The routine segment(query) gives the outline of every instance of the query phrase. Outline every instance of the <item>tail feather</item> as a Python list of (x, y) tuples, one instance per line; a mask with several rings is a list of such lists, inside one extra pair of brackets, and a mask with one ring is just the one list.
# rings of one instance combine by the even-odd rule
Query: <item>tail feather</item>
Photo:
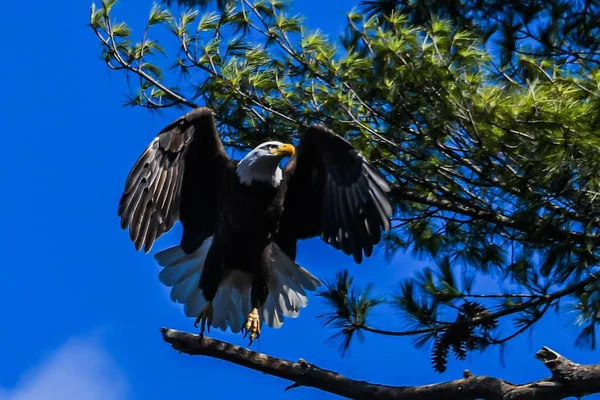
[[(299, 305), (297, 302), (293, 303), (290, 298), (291, 297), (283, 293), (279, 293), (279, 306), (281, 311), (284, 316), (290, 318), (294, 318), (298, 317), (299, 313)], [(297, 300), (297, 296), (292, 296), (295, 297)], [(284, 289), (287, 290), (289, 289)]]
[[(278, 328), (282, 325), (283, 321), (282, 314), (282, 309), (279, 302), (280, 293), (269, 293), (262, 308), (262, 319), (270, 326), (274, 328)], [(270, 284), (269, 282), (270, 287), (280, 287), (279, 273), (272, 273)]]
[(182, 304), (186, 304), (188, 301), (193, 299), (192, 297), (197, 291), (199, 285), (199, 281), (200, 277), (198, 274), (192, 274), (187, 277), (173, 286), (171, 293), (171, 300), (178, 303)]
[(187, 260), (177, 261), (169, 266), (169, 268), (164, 268), (159, 274), (159, 280), (168, 286), (172, 286), (176, 283), (179, 282), (188, 277), (195, 272), (195, 261), (196, 260), (192, 259)]
[(269, 321), (265, 318), (268, 322), (267, 321), (268, 325), (274, 328), (278, 328), (282, 326), (284, 318), (283, 312), (275, 300), (273, 296), (269, 296), (265, 304), (264, 309), (266, 313), (270, 309), (270, 313), (271, 321)]
[[(251, 309), (250, 290), (239, 293), (241, 294), (240, 295), (240, 313), (242, 317), (241, 317), (243, 322), (244, 321), (247, 315), (250, 313)], [(240, 324), (240, 328), (241, 330), (241, 326)]]
[(282, 309), (285, 315), (291, 318), (296, 317), (300, 309), (306, 306), (307, 302), (307, 298), (302, 289), (296, 291), (288, 285), (283, 284), (281, 294), (285, 302), (285, 307)]
[(213, 301), (213, 319), (212, 326), (221, 330), (224, 331), (227, 329), (229, 319), (232, 311), (231, 294), (233, 287), (229, 285), (221, 285), (218, 290), (216, 295)]
[(243, 324), (242, 315), (240, 311), (241, 298), (238, 290), (231, 290), (231, 299), (230, 312), (227, 320), (230, 328), (233, 333), (239, 333)]
[[(322, 284), (319, 280), (287, 256), (277, 245), (273, 243), (273, 264), (269, 284), (269, 294), (264, 304), (259, 311), (259, 315), (266, 324), (274, 328), (281, 327), (285, 318), (295, 318), (299, 316), (300, 309), (306, 307), (308, 303), (306, 292), (315, 290)], [(184, 304), (185, 316), (196, 318), (206, 303), (199, 287), (199, 283), (207, 253), (212, 243), (212, 237), (208, 237), (198, 249), (191, 254), (187, 254), (178, 246), (161, 251), (154, 256), (158, 263), (163, 268), (159, 274), (160, 281), (171, 289), (170, 298), (175, 302)], [(233, 333), (238, 333), (251, 309), (250, 300), (251, 276), (240, 271), (231, 271), (222, 281), (213, 302), (213, 317), (212, 326), (225, 331), (229, 327)]]
[(186, 260), (186, 255), (183, 251), (179, 246), (175, 246), (162, 251), (156, 254), (155, 258), (160, 266), (173, 266), (181, 260)]
[(291, 279), (299, 284), (301, 288), (310, 291), (316, 290), (321, 284), (319, 280), (302, 267), (298, 265), (291, 259), (276, 245), (274, 245), (273, 250), (274, 256), (276, 260), (280, 260), (280, 271)]
[(298, 265), (281, 250), (276, 244), (272, 244), (273, 256), (272, 278), (269, 284), (269, 296), (262, 308), (262, 314), (265, 321), (272, 327), (280, 327), (283, 323), (284, 316), (290, 318), (298, 317), (300, 309), (307, 306), (308, 300), (305, 291), (313, 291), (320, 286), (321, 282), (306, 270)]
[(184, 306), (184, 311), (186, 316), (196, 318), (200, 313), (206, 302), (199, 288), (198, 288)]

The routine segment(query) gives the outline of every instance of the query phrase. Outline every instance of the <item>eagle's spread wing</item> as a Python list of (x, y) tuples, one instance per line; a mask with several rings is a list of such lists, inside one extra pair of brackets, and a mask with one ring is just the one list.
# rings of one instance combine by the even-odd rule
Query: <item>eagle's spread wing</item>
[(318, 125), (308, 128), (297, 147), (296, 155), (289, 161), (285, 169), (287, 177), (287, 190), (277, 240), (281, 248), (291, 257), (295, 257), (296, 240), (320, 235), (325, 242), (353, 257), (357, 263), (361, 263), (363, 255), (370, 256), (374, 245), (381, 240), (381, 229), (386, 231), (390, 229), (389, 219), (392, 214), (392, 208), (385, 194), (391, 190), (387, 182), (350, 143), (326, 128)]
[(123, 229), (129, 228), (129, 234), (137, 250), (143, 248), (147, 252), (151, 249), (155, 240), (171, 228), (177, 220), (181, 220), (184, 230), (181, 246), (187, 253), (195, 250), (214, 229), (214, 222), (217, 212), (217, 197), (222, 174), (230, 160), (225, 151), (217, 131), (211, 109), (197, 108), (165, 127), (150, 144), (135, 164), (126, 180), (125, 189), (120, 201), (118, 211)]

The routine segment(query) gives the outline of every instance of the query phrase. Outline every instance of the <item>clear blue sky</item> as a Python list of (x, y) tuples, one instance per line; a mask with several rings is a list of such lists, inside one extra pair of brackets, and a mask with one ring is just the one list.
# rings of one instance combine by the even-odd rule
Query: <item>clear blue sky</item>
[[(98, 42), (87, 26), (90, 0), (72, 0), (63, 2), (9, 2), (3, 5), (1, 77), (3, 92), (0, 123), (3, 152), (0, 207), (4, 229), (1, 237), (0, 295), (0, 355), (0, 400), (33, 399), (142, 399), (235, 398), (250, 394), (264, 398), (327, 399), (335, 396), (304, 387), (282, 394), (287, 382), (214, 359), (180, 355), (162, 341), (158, 328), (163, 326), (193, 331), (192, 320), (184, 318), (181, 307), (172, 303), (157, 278), (158, 269), (152, 257), (135, 251), (125, 232), (120, 230), (116, 211), (125, 178), (135, 159), (159, 130), (178, 114), (154, 116), (144, 110), (121, 107), (127, 88), (123, 74), (110, 72), (100, 60)], [(459, 378), (466, 367), (477, 375), (494, 375), (517, 383), (546, 377), (549, 373), (532, 355), (544, 344), (581, 363), (599, 362), (597, 353), (574, 348), (567, 316), (546, 318), (528, 339), (526, 335), (508, 345), (503, 369), (496, 350), (471, 355), (466, 362), (450, 361), (448, 371), (441, 376), (431, 370), (428, 351), (413, 349), (409, 340), (368, 335), (365, 345), (355, 345), (350, 355), (343, 359), (325, 341), (329, 334), (314, 317), (325, 309), (313, 296), (298, 320), (288, 320), (280, 330), (265, 329), (257, 346), (263, 353), (294, 360), (300, 358), (354, 378), (392, 385), (418, 385)], [(298, 261), (321, 278), (332, 278), (338, 269), (349, 267), (360, 284), (374, 282), (381, 293), (393, 289), (400, 278), (410, 276), (415, 269), (427, 264), (427, 260), (415, 261), (408, 255), (398, 255), (391, 263), (383, 263), (381, 253), (359, 267), (316, 240), (301, 244)], [(308, 25), (331, 33), (339, 32), (351, 2), (297, 1), (295, 8), (307, 17)], [(137, 25), (145, 21), (151, 1), (120, 0), (114, 14)], [(180, 232), (177, 228), (154, 246), (159, 250), (178, 243)], [(379, 315), (372, 324), (381, 327), (399, 327), (393, 315)], [(243, 345), (247, 343), (239, 336), (217, 332), (215, 337)]]

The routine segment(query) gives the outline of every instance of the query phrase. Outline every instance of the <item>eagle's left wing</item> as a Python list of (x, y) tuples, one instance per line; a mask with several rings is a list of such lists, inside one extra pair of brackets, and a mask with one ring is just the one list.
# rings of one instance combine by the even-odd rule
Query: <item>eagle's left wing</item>
[(371, 255), (373, 246), (381, 240), (381, 229), (387, 232), (390, 228), (389, 218), (392, 214), (392, 207), (386, 195), (390, 188), (384, 177), (371, 166), (366, 158), (347, 141), (323, 126), (313, 125), (308, 128), (297, 147), (296, 154), (285, 167), (287, 190), (284, 202), (284, 210), (276, 239), (277, 243), (290, 257), (295, 258), (296, 241), (301, 239), (319, 236), (327, 243), (349, 255), (352, 254), (355, 261), (361, 264), (363, 253), (367, 258)]
[(146, 253), (151, 249), (156, 239), (171, 229), (177, 220), (181, 221), (183, 228), (181, 247), (187, 254), (195, 251), (208, 236), (212, 235), (217, 218), (218, 200), (223, 173), (233, 161), (228, 157), (217, 131), (212, 110), (201, 107), (189, 112), (162, 129), (138, 159), (127, 177), (125, 188), (119, 203), (118, 214), (121, 219), (121, 227), (125, 229), (129, 228), (130, 237), (138, 251), (143, 248)]

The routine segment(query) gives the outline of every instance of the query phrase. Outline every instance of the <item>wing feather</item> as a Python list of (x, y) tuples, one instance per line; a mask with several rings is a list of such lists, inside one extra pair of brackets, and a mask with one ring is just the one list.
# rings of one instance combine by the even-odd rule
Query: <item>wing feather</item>
[[(308, 128), (297, 147), (296, 155), (288, 163), (285, 170), (287, 188), (284, 203), (284, 211), (276, 239), (282, 248), (291, 258), (295, 253), (295, 242), (299, 239), (320, 236), (323, 241), (353, 257), (356, 263), (362, 263), (363, 255), (368, 257), (372, 254), (373, 248), (381, 239), (381, 230), (386, 231), (390, 229), (389, 219), (394, 211), (385, 194), (390, 191), (390, 186), (382, 175), (346, 140), (324, 127), (316, 125)], [(290, 243), (294, 243), (294, 247), (290, 249)]]
[(326, 191), (324, 201), (328, 203), (326, 207), (323, 207), (321, 211), (323, 224), (322, 230), (325, 235), (325, 242), (332, 245), (337, 249), (340, 248), (336, 246), (337, 242), (334, 238), (337, 234), (336, 226), (338, 226), (338, 213), (334, 206), (334, 193), (333, 182), (328, 175), (326, 186)]
[(368, 229), (369, 236), (373, 245), (379, 243), (381, 236), (381, 230), (382, 226), (380, 220), (380, 215), (377, 210), (375, 205), (371, 202), (366, 210), (367, 212), (367, 217), (365, 221), (365, 225)]
[(349, 187), (345, 187), (345, 196), (349, 212), (350, 225), (347, 230), (349, 239), (350, 238), (352, 255), (356, 263), (359, 264), (362, 262), (362, 253), (365, 246), (362, 242), (360, 236), (360, 227), (358, 223), (360, 220), (360, 204), (354, 202), (353, 188)]
[(348, 214), (348, 205), (346, 201), (346, 198), (343, 187), (336, 187), (337, 197), (337, 203), (336, 207), (339, 211), (342, 217), (342, 222), (340, 228), (339, 237), (341, 244), (343, 252), (348, 255), (352, 253), (352, 245), (349, 237), (348, 232), (351, 227), (350, 217)]
[[(207, 237), (214, 229), (214, 223), (216, 216), (217, 198), (222, 175), (231, 161), (227, 155), (219, 137), (211, 110), (204, 108), (197, 108), (184, 115), (164, 128), (152, 141), (135, 163), (129, 174), (125, 183), (118, 210), (122, 229), (129, 229), (129, 236), (138, 250), (150, 251), (155, 241), (165, 232), (169, 231), (177, 220), (181, 220), (185, 232), (192, 230), (191, 238), (198, 236)], [(188, 252), (195, 250), (184, 244), (182, 240), (182, 248)], [(197, 248), (203, 241), (194, 240)]]
[[(385, 216), (390, 216), (392, 213), (392, 208), (390, 204), (380, 186), (377, 185), (372, 182), (369, 186), (370, 191), (377, 202), (384, 212)], [(387, 218), (383, 219), (386, 220)]]
[[(380, 219), (379, 220), (383, 225), (384, 230), (389, 230), (389, 222), (387, 222), (386, 217), (385, 211), (381, 205), (378, 199), (375, 199), (374, 203), (376, 207), (379, 214)], [(370, 190), (370, 192), (374, 198), (376, 196), (373, 191), (374, 190)]]
[(346, 197), (348, 202), (348, 206), (353, 220), (356, 220), (359, 214), (361, 209), (361, 205), (359, 201), (356, 193), (356, 189), (353, 187), (346, 187), (345, 189), (346, 193)]
[(361, 215), (361, 219), (358, 225), (359, 238), (364, 254), (364, 256), (368, 258), (372, 255), (373, 247), (372, 238), (369, 237), (369, 233), (367, 229), (364, 215)]

